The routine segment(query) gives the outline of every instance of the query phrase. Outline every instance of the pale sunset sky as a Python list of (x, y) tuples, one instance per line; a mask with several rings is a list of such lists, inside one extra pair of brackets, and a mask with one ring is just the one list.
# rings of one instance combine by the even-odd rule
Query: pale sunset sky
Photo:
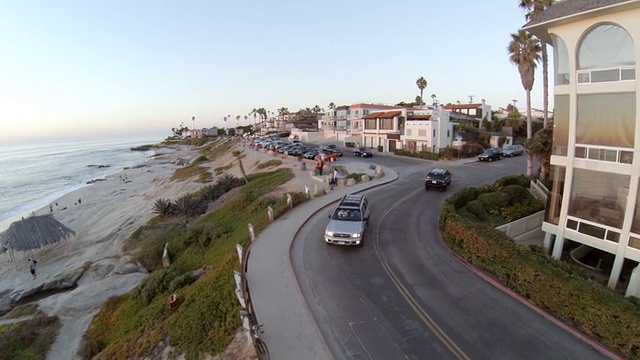
[[(70, 1), (0, 0), (0, 144), (49, 138), (69, 138), (134, 135), (170, 135), (170, 129), (183, 123), (191, 129), (194, 115), (196, 128), (224, 126), (223, 116), (232, 115), (234, 127), (236, 115), (246, 116), (254, 107), (275, 111), (282, 106), (294, 111), (316, 105), (326, 109), (330, 101), (339, 106), (362, 102), (391, 104), (414, 100), (419, 91), (415, 82), (422, 75), (429, 83), (423, 94), (427, 103), (433, 93), (443, 103), (485, 99), (493, 108), (504, 107), (516, 98), (519, 109), (525, 109), (525, 93), (516, 67), (509, 63), (506, 48), (512, 34), (525, 23), (524, 12), (518, 8), (518, 0), (473, 1), (469, 0), (439, 1), (334, 1), (168, 1), (134, 0)], [(532, 97), (532, 107), (542, 108), (542, 77), (538, 70)]]

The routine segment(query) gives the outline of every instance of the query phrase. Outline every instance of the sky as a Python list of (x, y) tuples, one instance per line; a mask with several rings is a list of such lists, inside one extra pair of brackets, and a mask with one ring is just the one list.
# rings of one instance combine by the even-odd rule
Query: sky
[[(190, 128), (236, 126), (235, 117), (247, 115), (252, 109), (262, 107), (272, 112), (284, 106), (292, 112), (317, 105), (326, 109), (329, 103), (348, 105), (361, 102), (390, 104), (413, 101), (419, 92), (415, 81), (422, 75), (429, 83), (423, 94), (426, 102), (433, 93), (441, 103), (485, 99), (493, 108), (504, 107), (515, 99), (519, 108), (525, 109), (525, 93), (516, 67), (509, 63), (506, 48), (512, 34), (525, 23), (524, 12), (517, 7), (519, 0), (385, 1), (374, 0), (320, 1), (198, 1), (120, 0), (70, 1), (0, 0), (0, 144), (51, 138), (171, 134), (171, 129), (183, 123)], [(542, 76), (539, 68), (532, 94), (532, 107), (542, 109)], [(234, 119), (227, 124), (222, 120), (228, 114)], [(553, 63), (550, 49), (550, 72)]]

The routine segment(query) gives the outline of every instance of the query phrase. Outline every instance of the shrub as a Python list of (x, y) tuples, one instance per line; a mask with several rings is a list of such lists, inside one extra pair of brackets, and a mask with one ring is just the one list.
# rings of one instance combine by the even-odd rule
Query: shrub
[(265, 168), (278, 166), (282, 164), (282, 161), (278, 159), (271, 159), (273, 160), (269, 160), (263, 163), (259, 163), (257, 166), (258, 169), (263, 169)]
[(440, 158), (448, 160), (455, 159), (459, 157), (459, 150), (455, 148), (448, 146), (440, 153)]
[(511, 175), (503, 177), (499, 179), (494, 182), (493, 186), (497, 188), (505, 187), (509, 185), (519, 185), (523, 187), (528, 188), (529, 184), (529, 182), (524, 175), (520, 174), (521, 175)]
[(466, 206), (466, 210), (482, 221), (487, 220), (488, 214), (482, 203), (478, 200), (474, 200), (469, 202)]
[(146, 278), (143, 281), (132, 293), (136, 302), (142, 306), (147, 306), (159, 295), (168, 291), (173, 281), (180, 275), (176, 270), (170, 269), (163, 269), (152, 273)]
[(516, 203), (511, 206), (503, 208), (501, 212), (502, 217), (508, 222), (523, 218), (544, 209), (544, 204), (543, 204), (531, 195), (529, 199)]
[(170, 200), (164, 198), (160, 198), (155, 201), (152, 210), (153, 213), (158, 214), (164, 216), (168, 216), (172, 214), (172, 210), (173, 210), (172, 204)]
[(501, 215), (501, 209), (509, 205), (509, 198), (507, 194), (500, 192), (492, 192), (490, 193), (485, 193), (478, 196), (478, 200), (489, 214), (496, 215)]
[(177, 199), (174, 203), (174, 207), (177, 213), (184, 216), (191, 216), (195, 215), (198, 211), (198, 200), (191, 194), (185, 194)]
[(244, 185), (244, 181), (228, 173), (224, 173), (217, 177), (216, 186), (219, 186), (223, 191), (225, 193), (231, 190), (236, 187)]
[(509, 205), (514, 205), (514, 204), (526, 201), (532, 197), (531, 193), (525, 188), (519, 185), (508, 185), (501, 189), (501, 192), (504, 192), (510, 198)]
[(219, 186), (216, 184), (205, 185), (201, 190), (201, 193), (204, 199), (208, 201), (215, 201), (225, 193), (223, 189)]
[(481, 193), (478, 188), (474, 187), (467, 187), (458, 191), (453, 195), (446, 199), (445, 202), (449, 203), (453, 205), (455, 210), (461, 208), (471, 201), (477, 199)]
[(433, 160), (435, 161), (439, 159), (439, 154), (431, 152), (421, 151), (417, 153), (417, 157), (424, 159)]

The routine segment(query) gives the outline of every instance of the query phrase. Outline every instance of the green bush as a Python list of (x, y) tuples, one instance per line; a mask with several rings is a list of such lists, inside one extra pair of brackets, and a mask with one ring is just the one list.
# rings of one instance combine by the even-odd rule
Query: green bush
[(508, 185), (502, 188), (500, 191), (506, 193), (509, 198), (509, 205), (512, 205), (526, 201), (527, 201), (533, 196), (526, 188), (519, 185)]
[(532, 214), (543, 210), (545, 205), (540, 202), (531, 195), (531, 197), (521, 202), (516, 203), (511, 206), (503, 208), (501, 212), (502, 217), (508, 222), (511, 222), (523, 218)]
[(490, 193), (484, 193), (478, 196), (478, 200), (489, 214), (496, 215), (501, 215), (501, 208), (508, 206), (510, 201), (509, 197), (506, 193), (500, 192), (492, 192)]
[(487, 220), (488, 216), (487, 210), (484, 207), (482, 203), (478, 200), (474, 200), (469, 202), (466, 206), (466, 210), (482, 221)]
[(478, 188), (474, 187), (467, 187), (458, 191), (444, 201), (453, 205), (455, 210), (462, 208), (464, 206), (471, 201), (477, 199), (481, 193)]
[(197, 157), (194, 161), (194, 163), (197, 163), (204, 162), (208, 161), (208, 159), (205, 155), (201, 155)]
[(146, 278), (143, 281), (133, 292), (134, 299), (142, 306), (147, 306), (159, 295), (167, 292), (171, 285), (171, 284), (180, 274), (176, 271), (172, 269), (163, 269), (152, 273)]
[(439, 154), (431, 152), (421, 151), (417, 153), (417, 157), (422, 159), (433, 160), (435, 161), (439, 159)]
[(448, 160), (456, 159), (459, 157), (459, 153), (458, 149), (448, 146), (440, 153), (440, 158)]
[(493, 186), (497, 188), (505, 187), (509, 185), (518, 185), (527, 188), (529, 187), (529, 182), (525, 176), (521, 174), (517, 175), (511, 175), (503, 177), (499, 179), (494, 182)]

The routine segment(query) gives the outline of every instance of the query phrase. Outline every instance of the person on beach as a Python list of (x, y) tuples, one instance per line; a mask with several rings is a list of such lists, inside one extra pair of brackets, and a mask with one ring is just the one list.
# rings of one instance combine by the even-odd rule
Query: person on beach
[(33, 280), (36, 280), (37, 277), (36, 270), (37, 261), (34, 259), (29, 258), (28, 261), (29, 265), (29, 269), (31, 274), (33, 278)]

